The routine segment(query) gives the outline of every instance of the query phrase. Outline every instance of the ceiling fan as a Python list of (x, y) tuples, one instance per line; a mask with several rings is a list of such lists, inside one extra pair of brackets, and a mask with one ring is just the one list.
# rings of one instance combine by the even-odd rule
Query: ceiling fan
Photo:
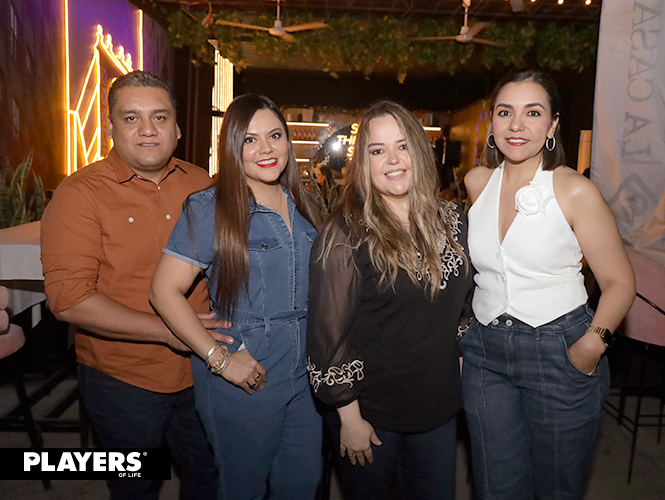
[(510, 0), (510, 4), (511, 6), (512, 12), (523, 12), (524, 8), (523, 0)]
[(471, 4), (471, 0), (462, 0), (465, 12), (464, 15), (464, 23), (460, 30), (460, 34), (455, 36), (442, 36), (420, 37), (413, 37), (408, 39), (411, 41), (429, 41), (450, 40), (454, 40), (461, 43), (467, 43), (471, 42), (500, 47), (505, 47), (505, 44), (475, 37), (487, 24), (482, 22), (477, 23), (470, 27), (468, 25), (468, 12)]
[(280, 0), (270, 0), (277, 2), (277, 17), (272, 28), (221, 20), (215, 20), (216, 24), (256, 30), (267, 31), (272, 35), (278, 37), (287, 42), (293, 42), (297, 40), (291, 33), (300, 31), (320, 29), (328, 26), (327, 24), (320, 22), (314, 22), (293, 26), (283, 27), (280, 17)]

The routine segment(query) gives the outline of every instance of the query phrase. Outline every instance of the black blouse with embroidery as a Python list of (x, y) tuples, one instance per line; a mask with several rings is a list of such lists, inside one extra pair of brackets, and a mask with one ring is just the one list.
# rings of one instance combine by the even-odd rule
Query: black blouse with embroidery
[[(461, 405), (458, 355), (456, 337), (462, 314), (472, 289), (472, 267), (467, 273), (462, 259), (446, 241), (442, 257), (445, 284), (432, 302), (423, 288), (414, 285), (405, 270), (399, 269), (394, 288), (378, 289), (380, 274), (372, 265), (366, 245), (352, 251), (345, 242), (346, 234), (338, 231), (338, 244), (334, 246), (324, 268), (316, 257), (321, 244), (320, 236), (315, 241), (310, 260), (310, 280), (307, 337), (308, 366), (311, 384), (316, 396), (327, 405), (340, 408), (358, 399), (363, 418), (376, 428), (394, 432), (421, 432), (431, 430), (445, 423), (457, 413)], [(441, 212), (451, 225), (453, 236), (466, 252), (467, 230), (466, 217), (450, 202)]]

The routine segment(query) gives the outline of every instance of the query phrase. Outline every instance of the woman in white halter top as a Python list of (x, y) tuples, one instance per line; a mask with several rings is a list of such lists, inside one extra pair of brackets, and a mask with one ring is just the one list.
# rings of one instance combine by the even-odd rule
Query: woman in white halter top
[[(471, 439), (474, 477), (478, 498), (485, 500), (578, 499), (582, 494), (600, 415), (609, 385), (609, 370), (603, 354), (612, 341), (612, 335), (631, 306), (635, 293), (634, 278), (613, 215), (597, 189), (588, 179), (564, 165), (563, 150), (559, 136), (559, 98), (552, 80), (544, 73), (527, 70), (506, 77), (496, 87), (491, 104), (491, 125), (488, 131), (485, 166), (472, 169), (464, 180), (472, 205), (469, 211), (469, 253), (476, 271), (473, 304), (474, 320), (461, 342), (463, 354), (463, 400)], [(602, 292), (595, 312), (589, 308), (581, 270), (585, 258)]]

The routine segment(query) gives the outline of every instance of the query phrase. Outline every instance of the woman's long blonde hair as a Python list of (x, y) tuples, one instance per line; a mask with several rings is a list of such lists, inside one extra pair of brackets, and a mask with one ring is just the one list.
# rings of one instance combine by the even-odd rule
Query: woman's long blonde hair
[[(453, 237), (449, 204), (439, 197), (439, 182), (434, 154), (425, 131), (413, 114), (399, 104), (389, 101), (380, 101), (369, 108), (358, 128), (354, 154), (351, 161), (349, 182), (344, 188), (323, 231), (323, 244), (318, 258), (322, 259), (324, 265), (338, 238), (338, 232), (346, 225), (349, 231), (345, 240), (350, 250), (366, 243), (372, 263), (381, 274), (379, 286), (383, 288), (394, 286), (399, 267), (405, 269), (413, 283), (424, 288), (432, 300), (439, 289), (443, 276), (439, 241), (443, 233), (452, 247), (460, 256), (468, 267), (467, 259), (460, 245)], [(410, 207), (410, 231), (404, 228), (385, 202), (381, 194), (372, 183), (369, 165), (369, 125), (372, 120), (384, 116), (393, 116), (404, 136), (413, 167), (413, 185), (409, 193)]]

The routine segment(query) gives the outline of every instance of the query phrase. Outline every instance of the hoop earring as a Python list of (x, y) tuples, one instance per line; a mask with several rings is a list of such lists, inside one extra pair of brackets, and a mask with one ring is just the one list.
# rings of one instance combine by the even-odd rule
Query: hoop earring
[[(545, 148), (550, 152), (551, 152), (555, 149), (556, 145), (556, 140), (554, 136), (550, 137), (548, 137), (545, 142)], [(551, 142), (551, 147), (550, 144), (550, 140)]]
[(495, 149), (496, 148), (496, 144), (495, 142), (493, 133), (490, 133), (487, 137), (486, 141), (487, 147), (491, 149)]

